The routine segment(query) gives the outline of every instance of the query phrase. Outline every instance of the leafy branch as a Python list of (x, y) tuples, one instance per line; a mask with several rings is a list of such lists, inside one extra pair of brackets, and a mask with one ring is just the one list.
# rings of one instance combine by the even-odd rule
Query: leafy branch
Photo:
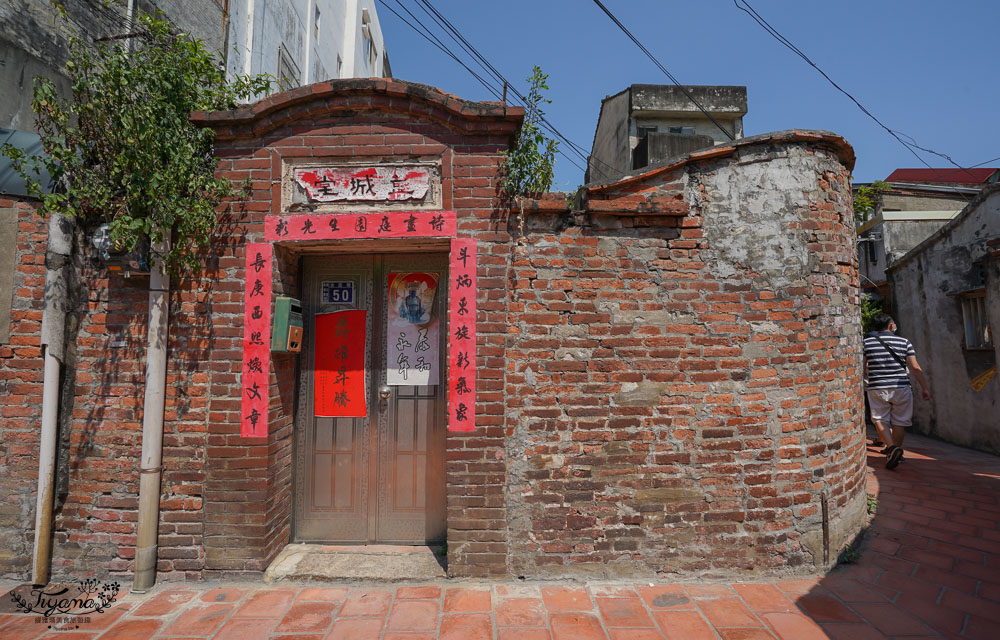
[[(74, 33), (68, 42), (71, 55), (65, 69), (72, 86), (72, 96), (63, 99), (48, 78), (35, 78), (32, 106), (45, 155), (33, 156), (9, 145), (2, 147), (17, 172), (25, 179), (28, 194), (40, 200), (39, 213), (43, 216), (55, 214), (75, 218), (85, 224), (108, 223), (115, 251), (133, 251), (147, 242), (161, 242), (164, 231), (173, 232), (170, 253), (164, 258), (171, 273), (199, 269), (198, 251), (209, 244), (216, 221), (216, 206), (237, 194), (230, 180), (216, 178), (212, 130), (197, 128), (187, 120), (191, 111), (233, 108), (241, 100), (270, 90), (270, 76), (241, 76), (228, 83), (216, 59), (200, 41), (176, 34), (169, 22), (139, 13), (135, 37), (91, 46)], [(39, 182), (37, 170), (43, 166), (58, 187), (48, 194)]]
[(888, 182), (882, 181), (875, 181), (868, 185), (859, 187), (855, 190), (853, 203), (854, 215), (856, 223), (863, 223), (870, 217), (881, 209), (883, 194), (891, 190), (891, 186)]
[(505, 195), (510, 198), (548, 191), (554, 179), (554, 156), (558, 149), (558, 142), (545, 135), (539, 125), (544, 115), (541, 104), (548, 104), (552, 102), (542, 96), (542, 90), (548, 90), (547, 80), (548, 75), (543, 73), (540, 67), (535, 65), (528, 81), (530, 86), (525, 107), (525, 118), (513, 147), (505, 156), (503, 163), (501, 188)]

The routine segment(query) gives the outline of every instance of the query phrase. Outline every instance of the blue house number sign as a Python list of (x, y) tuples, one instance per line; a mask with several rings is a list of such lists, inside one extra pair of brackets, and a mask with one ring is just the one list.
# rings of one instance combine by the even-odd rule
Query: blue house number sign
[(354, 304), (354, 281), (323, 281), (321, 297), (322, 304)]

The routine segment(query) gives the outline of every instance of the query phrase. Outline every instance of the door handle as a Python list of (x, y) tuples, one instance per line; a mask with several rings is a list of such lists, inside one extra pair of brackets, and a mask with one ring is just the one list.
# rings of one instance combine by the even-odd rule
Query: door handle
[(391, 388), (387, 385), (382, 385), (378, 391), (379, 396), (381, 399), (388, 400), (391, 396)]

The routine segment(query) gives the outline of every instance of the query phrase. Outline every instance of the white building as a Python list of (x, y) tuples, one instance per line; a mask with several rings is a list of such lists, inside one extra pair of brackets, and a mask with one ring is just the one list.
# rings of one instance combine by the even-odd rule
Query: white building
[(227, 75), (268, 73), (276, 78), (275, 92), (330, 79), (361, 77), (390, 77), (391, 72), (374, 0), (229, 0), (228, 41), (224, 46), (224, 56)]

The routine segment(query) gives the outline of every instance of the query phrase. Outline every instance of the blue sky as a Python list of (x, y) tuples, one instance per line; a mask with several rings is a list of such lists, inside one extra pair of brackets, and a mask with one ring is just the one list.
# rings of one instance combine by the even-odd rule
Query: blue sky
[[(920, 145), (950, 155), (960, 165), (969, 166), (1000, 156), (1000, 84), (997, 80), (1000, 3), (995, 0), (834, 0), (749, 0), (755, 10), (891, 128), (911, 135)], [(797, 56), (778, 43), (729, 0), (603, 0), (605, 4), (682, 84), (747, 85), (749, 110), (744, 122), (746, 136), (789, 128), (826, 129), (844, 136), (856, 150), (855, 182), (884, 179), (894, 168), (925, 166)], [(634, 83), (670, 82), (590, 0), (429, 0), (505, 77), (526, 92), (526, 78), (536, 63), (549, 75), (547, 117), (566, 137), (589, 151), (602, 99)], [(388, 11), (401, 2), (427, 25), (433, 24), (415, 0), (380, 0), (376, 5), (395, 78), (426, 83), (469, 100), (495, 99), (465, 70)], [(559, 155), (553, 190), (572, 190), (583, 181), (583, 172)], [(934, 167), (951, 167), (943, 158), (923, 156)], [(459, 47), (436, 28), (435, 32), (458, 54)]]

